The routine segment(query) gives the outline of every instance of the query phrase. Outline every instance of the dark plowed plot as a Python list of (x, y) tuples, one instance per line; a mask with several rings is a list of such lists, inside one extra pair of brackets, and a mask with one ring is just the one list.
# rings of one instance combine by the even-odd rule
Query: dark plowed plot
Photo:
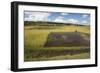
[[(53, 32), (49, 34), (47, 40), (47, 41), (44, 46), (45, 47), (67, 47), (80, 46), (89, 46), (90, 45), (90, 41), (88, 36), (84, 33), (76, 32)], [(87, 36), (82, 36), (82, 35), (86, 35)]]

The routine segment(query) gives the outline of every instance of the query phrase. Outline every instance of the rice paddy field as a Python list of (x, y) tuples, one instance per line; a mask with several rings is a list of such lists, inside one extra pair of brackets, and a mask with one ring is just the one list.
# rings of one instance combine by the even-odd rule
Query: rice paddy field
[[(38, 25), (30, 25), (26, 26), (25, 24), (24, 29), (24, 61), (41, 61), (58, 60), (64, 60), (81, 59), (86, 59), (90, 58), (90, 44), (89, 46), (90, 40), (90, 26), (87, 26), (83, 25), (85, 26), (69, 25), (64, 25), (60, 26), (54, 25), (48, 26), (40, 25), (42, 26)], [(81, 44), (79, 43), (82, 41), (84, 41)], [(57, 35), (61, 35), (57, 37), (56, 37)], [(52, 45), (50, 44), (55, 43)], [(83, 38), (85, 40), (82, 40)], [(77, 43), (77, 45), (74, 44)], [(54, 37), (49, 37), (52, 36)], [(88, 44), (83, 44), (86, 43)], [(57, 38), (54, 38), (55, 37)]]

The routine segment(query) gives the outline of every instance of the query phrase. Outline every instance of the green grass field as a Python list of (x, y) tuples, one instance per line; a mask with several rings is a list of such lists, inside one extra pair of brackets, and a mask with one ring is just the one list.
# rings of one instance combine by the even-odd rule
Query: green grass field
[[(80, 46), (76, 47), (78, 46), (66, 47), (44, 47), (45, 44), (47, 40), (48, 36), (51, 32), (75, 32), (76, 30), (81, 33), (85, 33), (89, 35), (90, 37), (90, 27), (88, 26), (78, 26), (72, 25), (56, 26), (40, 26), (36, 25), (38, 26), (28, 25), (30, 26), (25, 26), (24, 29), (24, 48), (25, 46), (24, 51), (24, 61), (42, 61), (46, 60), (44, 61), (51, 60), (60, 60), (75, 59), (85, 59), (90, 58), (90, 46)], [(82, 36), (84, 36), (83, 34)]]

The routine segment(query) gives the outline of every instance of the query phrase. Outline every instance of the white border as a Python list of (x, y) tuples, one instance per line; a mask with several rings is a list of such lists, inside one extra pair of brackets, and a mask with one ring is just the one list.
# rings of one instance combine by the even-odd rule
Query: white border
[[(18, 49), (18, 68), (30, 68), (43, 67), (58, 66), (65, 66), (78, 65), (95, 64), (95, 42), (94, 44), (95, 38), (95, 11), (91, 9), (87, 9), (73, 8), (68, 8), (58, 7), (54, 7), (38, 6), (31, 6), (23, 5), (19, 5), (18, 8), (18, 46), (19, 44)], [(80, 59), (76, 60), (64, 60), (48, 61), (44, 61), (40, 62), (42, 61), (36, 62), (37, 61), (33, 62), (24, 62), (24, 37), (23, 39), (24, 35), (24, 21), (23, 23), (24, 19), (23, 21), (24, 13), (23, 15), (24, 11), (24, 10), (33, 11), (44, 11), (59, 12), (65, 12), (80, 13), (89, 13), (91, 16), (90, 20), (91, 22), (90, 21), (91, 25), (91, 49), (90, 53), (91, 59), (82, 59), (78, 60)]]

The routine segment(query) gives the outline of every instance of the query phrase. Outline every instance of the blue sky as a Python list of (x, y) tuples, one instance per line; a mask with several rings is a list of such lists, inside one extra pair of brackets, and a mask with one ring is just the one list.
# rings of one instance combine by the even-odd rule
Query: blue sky
[(61, 12), (43, 12), (29, 11), (24, 11), (24, 21), (41, 21), (50, 22), (54, 22), (67, 23), (74, 23), (86, 25), (90, 25), (90, 14), (82, 13), (75, 13)]

